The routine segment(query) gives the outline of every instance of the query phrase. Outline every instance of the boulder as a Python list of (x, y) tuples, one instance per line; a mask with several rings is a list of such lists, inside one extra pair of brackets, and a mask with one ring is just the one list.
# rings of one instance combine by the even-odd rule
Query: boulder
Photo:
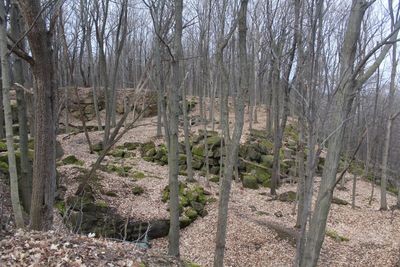
[(245, 175), (242, 181), (243, 187), (253, 189), (258, 189), (259, 187), (256, 177), (251, 175)]

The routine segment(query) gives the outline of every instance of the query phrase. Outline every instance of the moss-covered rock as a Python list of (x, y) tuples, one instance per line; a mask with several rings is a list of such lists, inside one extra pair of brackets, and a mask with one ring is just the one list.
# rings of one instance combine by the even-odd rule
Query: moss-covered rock
[(256, 177), (251, 175), (245, 175), (242, 181), (243, 187), (253, 189), (258, 189), (259, 187)]
[(125, 149), (117, 148), (113, 150), (109, 153), (109, 154), (114, 157), (120, 158), (124, 158), (126, 154), (126, 150)]
[(204, 144), (199, 144), (194, 146), (193, 146), (192, 150), (192, 154), (200, 157), (204, 157), (205, 155), (205, 148)]
[(132, 174), (132, 178), (138, 180), (142, 179), (146, 177), (144, 173), (140, 171), (136, 171)]
[(278, 199), (279, 201), (286, 202), (292, 202), (296, 201), (296, 192), (292, 191), (289, 191), (279, 194)]
[(103, 143), (101, 142), (99, 142), (92, 145), (92, 150), (96, 152), (101, 152), (103, 149)]
[(207, 138), (207, 145), (210, 147), (216, 147), (221, 145), (222, 139), (221, 137), (217, 135), (213, 135), (213, 136)]
[(213, 175), (209, 180), (211, 182), (218, 183), (220, 179), (221, 178), (217, 175)]
[(345, 200), (341, 199), (337, 197), (333, 197), (332, 199), (332, 203), (334, 204), (341, 205), (348, 205), (349, 203)]
[(350, 241), (350, 239), (344, 236), (339, 235), (336, 231), (331, 229), (327, 229), (326, 231), (326, 235), (331, 238), (337, 241), (337, 242)]
[(180, 228), (184, 228), (190, 225), (192, 221), (192, 220), (185, 215), (181, 216), (179, 220), (180, 224)]
[(0, 152), (8, 151), (7, 150), (7, 146), (5, 142), (0, 142)]
[(250, 137), (254, 139), (267, 139), (268, 137), (267, 132), (265, 130), (251, 129), (250, 132)]
[(136, 142), (125, 142), (123, 145), (123, 147), (127, 149), (128, 150), (134, 150), (138, 148), (139, 146), (140, 148), (140, 143)]
[(62, 163), (65, 165), (74, 165), (83, 166), (84, 164), (84, 162), (80, 160), (77, 159), (75, 155), (70, 155), (66, 157), (62, 160)]
[(103, 194), (110, 197), (116, 197), (119, 195), (114, 191), (108, 191)]
[(154, 142), (147, 142), (142, 144), (141, 145), (140, 150), (142, 154), (142, 156), (144, 156), (146, 152), (150, 150), (155, 149), (155, 145)]
[(266, 167), (271, 168), (272, 168), (273, 164), (273, 155), (262, 155), (261, 158), (261, 164)]
[(257, 181), (259, 184), (263, 184), (265, 182), (270, 180), (271, 178), (271, 173), (267, 172), (263, 173), (260, 173), (256, 174)]
[(188, 208), (187, 210), (186, 208), (185, 214), (189, 219), (193, 221), (193, 220), (197, 219), (198, 215), (197, 211), (193, 208)]
[(132, 193), (135, 195), (140, 195), (144, 193), (144, 188), (140, 186), (137, 185), (132, 188)]
[(0, 162), (0, 172), (5, 173), (5, 174), (9, 172), (9, 166), (7, 162), (1, 161)]

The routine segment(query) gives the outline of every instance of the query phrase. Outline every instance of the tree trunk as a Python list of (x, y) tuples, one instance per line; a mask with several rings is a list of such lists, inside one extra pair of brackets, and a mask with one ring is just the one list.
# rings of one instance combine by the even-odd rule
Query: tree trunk
[(244, 121), (244, 112), (245, 100), (248, 90), (248, 78), (247, 53), (246, 48), (247, 28), (246, 24), (247, 16), (247, 10), (248, 0), (241, 0), (240, 10), (238, 16), (239, 40), (239, 63), (241, 76), (239, 81), (240, 85), (239, 91), (237, 95), (235, 111), (235, 127), (233, 131), (232, 141), (226, 138), (227, 146), (227, 154), (226, 165), (224, 169), (224, 175), (222, 178), (220, 188), (220, 196), (218, 210), (218, 218), (216, 238), (216, 245), (214, 259), (214, 267), (223, 267), (224, 254), (226, 239), (226, 233), (228, 214), (228, 206), (234, 165), (238, 157), (238, 150), (242, 133)]
[(356, 83), (353, 77), (353, 67), (355, 60), (357, 44), (359, 38), (362, 19), (368, 6), (366, 2), (362, 0), (354, 0), (348, 21), (341, 54), (340, 80), (339, 89), (334, 96), (333, 111), (333, 127), (336, 131), (332, 133), (329, 143), (327, 155), (316, 204), (311, 221), (303, 256), (301, 254), (300, 266), (305, 267), (309, 267), (316, 266), (324, 239), (327, 219), (331, 203), (333, 192), (333, 188), (336, 182), (336, 177), (340, 156), (346, 122), (348, 116), (350, 111), (356, 88)]
[(397, 56), (397, 45), (398, 44), (394, 43), (392, 53), (392, 68), (391, 73), (390, 88), (388, 98), (388, 102), (386, 120), (386, 128), (384, 134), (382, 162), (381, 185), (381, 191), (380, 210), (387, 210), (387, 198), (386, 194), (387, 190), (387, 178), (388, 160), (390, 149), (390, 143), (393, 119), (392, 118), (392, 110), (395, 96), (396, 88), (396, 81), (397, 63), (398, 65)]
[(6, 136), (7, 150), (10, 179), (11, 199), (14, 217), (17, 228), (23, 228), (24, 224), (20, 202), (19, 196), (18, 181), (15, 153), (13, 143), (12, 114), (9, 90), (10, 92), (10, 72), (8, 58), (7, 40), (6, 23), (6, 15), (5, 11), (4, 2), (0, 2), (0, 39), (1, 61), (1, 73), (3, 89), (2, 89), (4, 112)]
[[(28, 131), (26, 103), (24, 90), (18, 89), (16, 91), (18, 114), (19, 137), (20, 157), (20, 167), (21, 171), (19, 179), (20, 190), (21, 194), (20, 198), (25, 211), (29, 214), (32, 190), (32, 174), (28, 154)], [(16, 4), (12, 4), (11, 17), (10, 34), (14, 40), (18, 40), (21, 36), (21, 18)], [(16, 82), (22, 85), (24, 84), (24, 77), (22, 61), (19, 57), (15, 57), (14, 66), (14, 78)]]
[(54, 196), (56, 183), (55, 146), (56, 135), (55, 134), (55, 125), (57, 110), (54, 79), (51, 42), (51, 36), (46, 28), (46, 23), (41, 10), (40, 0), (20, 0), (18, 1), (25, 23), (31, 27), (29, 33), (27, 34), (34, 62), (32, 69), (34, 80), (35, 96), (34, 100), (35, 116), (35, 139), (34, 144), (35, 150), (33, 170), (32, 194), (30, 220), (30, 227), (34, 230), (41, 230), (48, 229), (52, 226)]
[(168, 107), (169, 109), (169, 133), (168, 154), (169, 176), (170, 200), (170, 219), (169, 242), (168, 255), (179, 257), (180, 254), (179, 249), (179, 241), (180, 237), (179, 228), (179, 198), (178, 193), (179, 154), (178, 141), (179, 129), (178, 125), (179, 121), (179, 89), (181, 85), (181, 63), (180, 61), (182, 57), (182, 32), (183, 28), (182, 23), (183, 0), (174, 0), (175, 7), (174, 14), (175, 25), (174, 40), (174, 57), (172, 60), (172, 66), (173, 84), (170, 90)]

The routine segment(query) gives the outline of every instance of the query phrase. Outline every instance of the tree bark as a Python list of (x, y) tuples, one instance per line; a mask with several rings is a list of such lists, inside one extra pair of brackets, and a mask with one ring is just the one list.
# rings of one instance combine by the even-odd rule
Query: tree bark
[(51, 227), (53, 219), (53, 208), (55, 188), (56, 185), (55, 144), (56, 137), (55, 132), (55, 126), (57, 110), (53, 66), (51, 40), (51, 33), (47, 32), (44, 16), (41, 12), (40, 0), (19, 0), (18, 3), (26, 25), (31, 26), (29, 33), (27, 34), (34, 62), (32, 66), (32, 72), (34, 77), (35, 99), (34, 97), (35, 119), (35, 141), (34, 139), (35, 152), (33, 170), (32, 194), (30, 220), (30, 227), (34, 230), (45, 230)]
[(240, 87), (236, 97), (235, 120), (235, 126), (233, 132), (232, 140), (229, 140), (229, 136), (225, 137), (225, 141), (227, 144), (227, 152), (226, 165), (224, 169), (224, 175), (221, 180), (219, 206), (218, 207), (218, 218), (216, 238), (216, 245), (214, 259), (214, 267), (222, 267), (223, 265), (226, 237), (226, 233), (228, 214), (228, 206), (234, 165), (238, 158), (238, 150), (242, 133), (244, 121), (244, 114), (245, 98), (247, 95), (249, 84), (246, 43), (247, 35), (247, 27), (246, 23), (247, 19), (247, 12), (248, 0), (241, 0), (240, 8), (238, 16), (239, 46), (239, 63), (241, 76), (240, 76), (239, 81)]
[(10, 100), (10, 71), (8, 57), (6, 23), (6, 16), (4, 2), (0, 1), (0, 35), (1, 69), (1, 73), (3, 89), (2, 89), (4, 112), (7, 149), (8, 160), (10, 179), (11, 199), (14, 218), (17, 228), (23, 228), (24, 224), (19, 196), (18, 181), (15, 153), (13, 143), (12, 114)]

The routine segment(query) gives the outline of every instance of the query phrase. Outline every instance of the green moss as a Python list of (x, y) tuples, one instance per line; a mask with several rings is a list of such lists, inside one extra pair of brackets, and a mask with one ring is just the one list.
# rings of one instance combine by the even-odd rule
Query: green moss
[(193, 146), (192, 150), (192, 154), (197, 156), (204, 157), (205, 155), (204, 149), (204, 145), (202, 144), (198, 144), (200, 145)]
[(208, 180), (215, 183), (218, 183), (220, 179), (221, 178), (217, 175), (214, 175)]
[(135, 171), (132, 176), (132, 178), (139, 180), (144, 178), (146, 177), (144, 173), (139, 171)]
[(108, 204), (104, 201), (102, 200), (98, 200), (95, 202), (96, 206), (103, 208), (107, 208), (108, 206)]
[(121, 149), (117, 148), (110, 152), (110, 156), (111, 155), (114, 157), (120, 158), (124, 158), (126, 153), (127, 152), (123, 149)]
[(348, 241), (350, 241), (350, 239), (346, 237), (342, 236), (341, 236), (334, 230), (327, 229), (326, 231), (326, 235), (331, 238), (339, 242)]
[(214, 203), (218, 201), (216, 198), (212, 197), (207, 199), (207, 203)]
[(263, 146), (269, 151), (272, 152), (274, 147), (273, 141), (272, 143), (270, 140), (264, 139), (265, 140), (261, 140), (260, 143)]
[(180, 228), (184, 228), (188, 226), (192, 221), (191, 219), (184, 215), (185, 216), (182, 216), (179, 220), (180, 224)]
[(34, 150), (34, 139), (29, 139), (28, 142), (28, 148), (32, 150)]
[(132, 193), (135, 195), (140, 195), (144, 193), (144, 191), (143, 187), (137, 185), (132, 188)]
[(63, 201), (59, 201), (55, 203), (54, 206), (60, 213), (63, 217), (66, 211), (65, 203)]
[(146, 152), (152, 149), (155, 149), (155, 146), (154, 142), (146, 142), (148, 143), (143, 143), (141, 146), (141, 150), (142, 156), (144, 156)]
[(218, 146), (220, 145), (222, 140), (220, 136), (216, 135), (212, 136), (207, 138), (207, 145), (211, 147), (212, 146)]
[(119, 176), (126, 177), (128, 176), (129, 172), (132, 168), (133, 167), (127, 166), (120, 166), (112, 164), (110, 164), (106, 166), (104, 170), (105, 171), (111, 173), (109, 172), (114, 172), (118, 174)]
[(267, 181), (271, 179), (271, 173), (266, 172), (264, 173), (260, 173), (256, 175), (257, 181), (260, 184), (262, 184)]
[(62, 160), (62, 163), (65, 165), (74, 165), (83, 166), (84, 164), (84, 162), (80, 160), (77, 159), (76, 156), (72, 155), (70, 155), (66, 157)]
[(263, 130), (251, 129), (250, 132), (250, 136), (257, 139), (265, 139), (267, 138), (267, 134), (265, 130)]
[(292, 202), (296, 201), (296, 192), (292, 191), (288, 191), (283, 193), (278, 196), (278, 200), (282, 201), (283, 202)]
[(4, 173), (8, 173), (9, 171), (9, 167), (8, 163), (1, 161), (0, 162), (0, 171)]
[(190, 261), (185, 261), (185, 267), (201, 267), (201, 265), (194, 263)]
[(246, 175), (243, 177), (242, 184), (243, 182), (243, 187), (253, 189), (257, 189), (259, 188), (257, 180), (258, 179), (254, 176), (250, 175)]
[(140, 143), (134, 142), (125, 142), (123, 145), (123, 147), (127, 149), (128, 150), (134, 150), (140, 146)]
[(262, 186), (265, 187), (270, 188), (271, 186), (271, 180), (267, 180), (263, 182)]
[(103, 143), (101, 142), (99, 142), (92, 145), (92, 150), (96, 152), (101, 152), (103, 149)]
[(196, 210), (192, 208), (188, 208), (185, 212), (185, 214), (189, 219), (193, 221), (193, 220), (197, 219), (198, 215), (197, 211)]
[(111, 197), (117, 197), (118, 196), (116, 192), (112, 191), (109, 191), (105, 192), (105, 195)]
[(299, 137), (298, 132), (293, 124), (288, 124), (285, 129), (284, 132), (284, 136), (287, 138), (289, 138), (297, 142), (299, 139)]
[(8, 151), (7, 150), (7, 146), (5, 142), (0, 142), (0, 152)]

